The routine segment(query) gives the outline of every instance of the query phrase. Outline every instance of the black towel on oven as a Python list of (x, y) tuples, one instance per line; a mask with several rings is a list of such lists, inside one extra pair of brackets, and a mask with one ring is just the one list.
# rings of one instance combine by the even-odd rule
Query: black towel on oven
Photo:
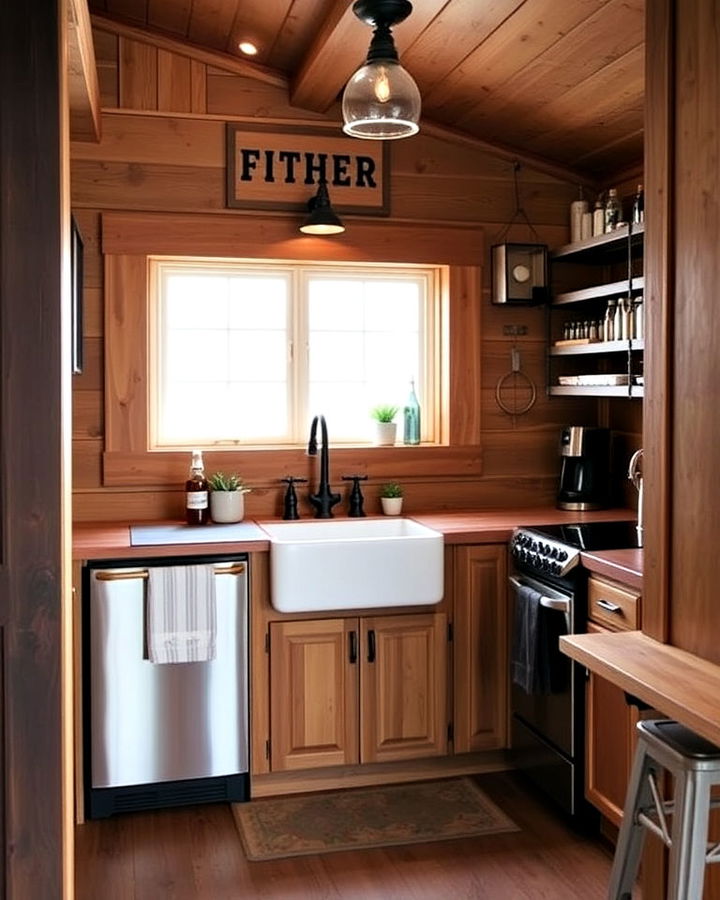
[(559, 636), (567, 632), (564, 613), (542, 607), (541, 594), (528, 586), (520, 585), (515, 588), (516, 597), (511, 662), (511, 680), (529, 694), (549, 694), (563, 691), (567, 688), (570, 662), (558, 649)]

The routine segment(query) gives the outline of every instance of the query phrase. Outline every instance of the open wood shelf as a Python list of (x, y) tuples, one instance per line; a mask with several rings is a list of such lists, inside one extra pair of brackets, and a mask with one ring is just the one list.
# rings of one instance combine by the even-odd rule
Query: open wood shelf
[[(629, 224), (608, 233), (600, 235), (565, 245), (550, 253), (551, 259), (561, 259), (565, 257), (589, 257), (599, 250), (605, 255), (615, 249), (625, 251), (628, 237), (631, 233)], [(644, 232), (644, 222), (632, 226), (632, 239), (640, 239)]]
[(619, 385), (615, 386), (609, 385), (551, 385), (548, 392), (552, 396), (577, 396), (644, 398), (644, 387), (641, 385)]
[[(619, 295), (623, 296), (627, 293), (628, 281), (627, 279), (557, 294), (552, 301), (552, 306), (559, 306), (577, 303), (599, 298), (611, 297)], [(644, 276), (633, 277), (631, 284), (631, 291), (643, 291), (645, 286)]]
[(552, 345), (549, 352), (551, 356), (573, 356), (593, 354), (601, 354), (644, 350), (644, 339), (634, 339), (630, 342), (625, 340), (613, 341), (598, 341), (594, 343), (559, 346)]

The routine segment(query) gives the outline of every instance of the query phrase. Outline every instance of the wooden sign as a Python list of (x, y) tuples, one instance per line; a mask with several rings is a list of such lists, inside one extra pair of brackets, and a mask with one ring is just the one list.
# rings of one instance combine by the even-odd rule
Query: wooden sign
[(313, 129), (277, 126), (270, 131), (264, 126), (228, 123), (227, 128), (227, 206), (237, 208), (278, 209), (305, 211), (321, 180), (326, 181), (333, 208), (339, 212), (373, 215), (389, 215), (389, 149), (386, 141), (371, 141), (345, 137), (339, 129), (323, 128)]

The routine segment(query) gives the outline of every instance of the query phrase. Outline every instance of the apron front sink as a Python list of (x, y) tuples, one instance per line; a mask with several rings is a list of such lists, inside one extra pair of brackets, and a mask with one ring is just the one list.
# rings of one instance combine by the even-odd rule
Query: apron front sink
[(274, 523), (258, 522), (270, 540), (271, 605), (282, 612), (304, 612), (426, 605), (438, 603), (443, 598), (443, 535), (408, 518), (386, 518)]

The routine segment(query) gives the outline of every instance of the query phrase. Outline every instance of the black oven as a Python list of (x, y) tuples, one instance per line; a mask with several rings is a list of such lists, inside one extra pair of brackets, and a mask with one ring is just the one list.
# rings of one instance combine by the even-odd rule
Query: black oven
[(580, 820), (589, 813), (584, 798), (585, 670), (559, 651), (559, 635), (586, 631), (587, 614), (587, 577), (580, 565), (581, 550), (617, 549), (638, 546), (635, 522), (603, 522), (516, 529), (512, 537), (510, 547), (512, 561), (509, 578), (511, 637), (510, 665), (511, 747), (514, 764), (563, 810)]

